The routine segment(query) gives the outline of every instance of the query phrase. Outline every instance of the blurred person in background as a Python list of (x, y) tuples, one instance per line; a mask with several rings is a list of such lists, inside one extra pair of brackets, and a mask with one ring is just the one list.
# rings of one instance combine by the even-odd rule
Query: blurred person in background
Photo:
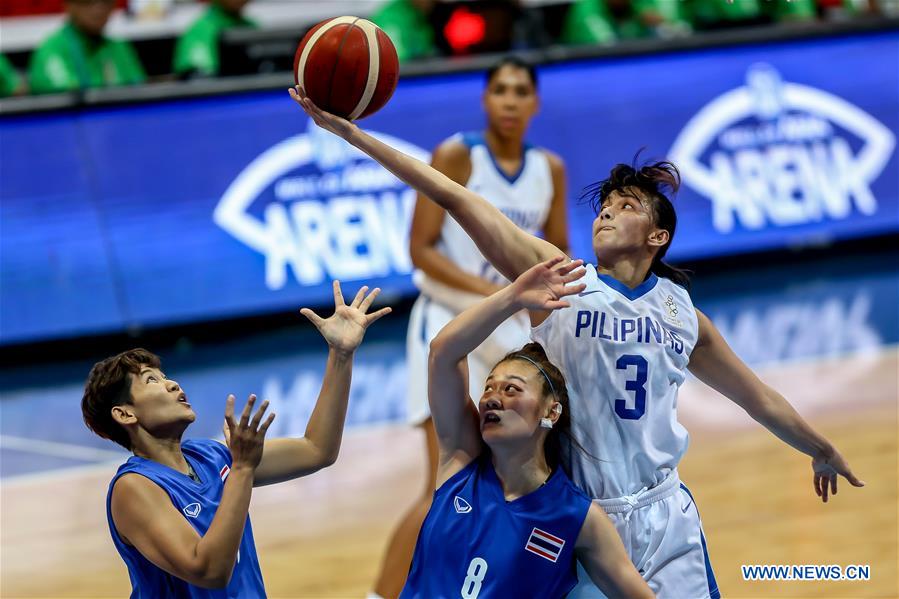
[(370, 20), (380, 27), (390, 38), (396, 49), (400, 62), (430, 57), (438, 53), (434, 41), (434, 34), (429, 19), (436, 0), (389, 0), (371, 16)]
[[(544, 149), (532, 146), (525, 141), (529, 125), (539, 107), (536, 72), (532, 66), (509, 56), (488, 69), (482, 103), (488, 122), (484, 131), (455, 134), (438, 146), (432, 157), (432, 166), (458, 183), (477, 192), (514, 219), (518, 226), (534, 234), (539, 233), (559, 247), (568, 247), (565, 166), (561, 158)], [(432, 502), (437, 466), (437, 441), (427, 401), (428, 345), (442, 327), (461, 312), (510, 283), (487, 262), (464, 231), (437, 205), (419, 194), (413, 215), (410, 236), (410, 255), (416, 269), (415, 280), (422, 292), (411, 311), (407, 337), (407, 363), (409, 372), (407, 421), (424, 430), (428, 470), (419, 499), (406, 513), (391, 538), (373, 596), (396, 597), (404, 584), (421, 524)], [(506, 320), (469, 356), (471, 397), (480, 397), (488, 372), (505, 354), (529, 342), (529, 325), (525, 313)]]
[(4, 55), (0, 54), (0, 98), (16, 95), (21, 95), (27, 92), (27, 87), (24, 79)]
[(770, 23), (769, 17), (763, 12), (761, 0), (689, 0), (689, 9), (696, 29), (721, 29), (757, 25)]
[(174, 53), (173, 68), (174, 73), (183, 78), (198, 76), (217, 76), (221, 70), (219, 51), (219, 38), (224, 30), (242, 27), (256, 28), (257, 24), (242, 14), (249, 0), (213, 0), (208, 8), (177, 40)]
[(850, 18), (871, 9), (870, 0), (690, 0), (688, 8), (692, 13), (697, 29), (719, 29), (775, 23), (792, 23), (817, 21), (821, 16), (830, 19)]
[(689, 0), (688, 9), (692, 14), (697, 29), (721, 29), (777, 23), (791, 23), (816, 21), (826, 12), (825, 5), (833, 6), (840, 5), (842, 12), (854, 14), (857, 10), (855, 0)]
[(653, 37), (666, 38), (690, 34), (692, 28), (686, 17), (682, 2), (666, 0), (577, 0), (570, 8), (566, 16), (561, 37), (563, 43), (572, 45), (611, 44), (618, 40), (649, 38)]
[(104, 36), (103, 31), (115, 7), (115, 0), (65, 0), (64, 5), (67, 18), (63, 26), (41, 43), (31, 56), (29, 68), (29, 79), (32, 93), (50, 93), (144, 83), (146, 74), (134, 49), (128, 41), (114, 39)]
[(843, 20), (850, 19), (865, 14), (877, 14), (881, 12), (881, 8), (889, 2), (895, 0), (889, 0), (886, 2), (880, 2), (877, 0), (817, 0), (817, 9), (820, 16), (827, 20)]

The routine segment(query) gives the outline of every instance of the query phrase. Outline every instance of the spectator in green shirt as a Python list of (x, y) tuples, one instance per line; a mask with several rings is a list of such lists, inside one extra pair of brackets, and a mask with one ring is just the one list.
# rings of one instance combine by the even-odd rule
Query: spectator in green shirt
[(24, 81), (15, 68), (4, 55), (0, 54), (0, 98), (25, 93), (25, 88)]
[(101, 87), (135, 84), (144, 82), (147, 76), (131, 44), (127, 41), (111, 39), (103, 35), (103, 31), (115, 7), (115, 0), (65, 0), (64, 5), (68, 17), (64, 25), (43, 42), (32, 54), (29, 66), (29, 76), (32, 92), (37, 93), (49, 93)]
[(397, 51), (398, 57), (400, 62), (429, 57), (436, 54), (436, 49), (432, 27), (427, 18), (433, 9), (434, 0), (389, 0), (369, 19), (380, 27), (391, 39)]
[(670, 0), (577, 0), (568, 11), (563, 27), (561, 39), (563, 43), (575, 45), (596, 44), (608, 44), (620, 39), (634, 39), (652, 37), (670, 37), (687, 34), (692, 30), (683, 13), (680, 1)]
[(214, 0), (209, 7), (178, 39), (175, 47), (173, 71), (181, 77), (196, 76), (217, 76), (221, 69), (219, 53), (219, 38), (224, 30), (239, 27), (257, 28), (256, 23), (241, 14), (249, 0)]

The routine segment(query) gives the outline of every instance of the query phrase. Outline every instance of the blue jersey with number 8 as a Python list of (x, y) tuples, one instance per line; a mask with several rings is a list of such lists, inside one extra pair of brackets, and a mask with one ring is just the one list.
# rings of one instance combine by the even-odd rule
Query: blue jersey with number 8
[(625, 496), (661, 483), (677, 465), (688, 445), (688, 432), (677, 420), (676, 409), (678, 389), (685, 379), (687, 366), (698, 336), (698, 319), (688, 291), (667, 279), (651, 275), (635, 289), (630, 289), (610, 276), (598, 274), (593, 265), (588, 265), (586, 275), (581, 281), (587, 288), (580, 294), (566, 298), (571, 307), (553, 312), (543, 323), (532, 329), (532, 338), (542, 345), (550, 361), (563, 372), (569, 391), (569, 407), (572, 435), (587, 452), (568, 446), (562, 438), (563, 458), (573, 481), (591, 497), (601, 499)]
[(431, 599), (449, 597), (476, 599), (519, 597), (559, 598), (565, 596), (577, 583), (574, 547), (591, 502), (585, 494), (578, 490), (561, 469), (556, 469), (544, 485), (525, 496), (506, 502), (501, 484), (493, 468), (489, 450), (449, 479), (435, 493), (431, 507), (421, 529), (406, 584), (400, 596), (404, 599)]

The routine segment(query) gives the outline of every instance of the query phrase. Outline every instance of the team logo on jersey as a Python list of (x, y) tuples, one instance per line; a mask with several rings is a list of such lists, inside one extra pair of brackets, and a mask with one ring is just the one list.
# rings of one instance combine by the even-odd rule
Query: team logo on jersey
[(768, 64), (755, 64), (748, 69), (745, 85), (727, 92), (714, 99), (690, 120), (678, 136), (669, 154), (680, 169), (684, 182), (712, 201), (713, 227), (724, 235), (739, 226), (746, 230), (759, 230), (769, 226), (781, 227), (851, 218), (855, 213), (865, 216), (877, 213), (878, 203), (870, 188), (886, 166), (894, 150), (895, 137), (889, 128), (858, 107), (835, 95), (809, 86), (783, 81), (777, 70)]
[(678, 307), (674, 300), (672, 295), (668, 295), (664, 302), (666, 313), (663, 317), (664, 320), (676, 326), (682, 326), (682, 322), (677, 318), (678, 314)]
[(183, 511), (187, 517), (196, 518), (199, 514), (201, 510), (201, 507), (199, 503), (191, 503), (184, 507)]
[(525, 549), (530, 552), (535, 554), (554, 563), (556, 562), (560, 555), (565, 542), (564, 540), (538, 528), (534, 527), (526, 544)]
[(230, 468), (227, 464), (225, 465), (224, 465), (220, 471), (220, 477), (223, 483), (226, 480), (230, 472)]
[(454, 507), (456, 512), (462, 514), (468, 513), (472, 511), (472, 506), (463, 498), (457, 495), (455, 496), (453, 501)]
[[(246, 167), (227, 188), (213, 213), (213, 221), (237, 240), (265, 257), (264, 283), (271, 290), (283, 289), (291, 276), (301, 286), (317, 285), (329, 279), (364, 280), (412, 272), (412, 265), (407, 251), (410, 220), (416, 193), (364, 154), (341, 139), (319, 128), (310, 120), (307, 132), (287, 139), (266, 150)], [(375, 137), (418, 159), (428, 161), (428, 152), (405, 141), (384, 134), (369, 132)]]

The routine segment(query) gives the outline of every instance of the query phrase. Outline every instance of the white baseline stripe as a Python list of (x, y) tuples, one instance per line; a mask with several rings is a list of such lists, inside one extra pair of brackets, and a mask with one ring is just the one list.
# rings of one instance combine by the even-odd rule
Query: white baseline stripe
[(107, 450), (66, 443), (4, 435), (0, 435), (0, 449), (10, 449), (57, 457), (81, 460), (93, 461), (121, 459), (130, 455), (124, 451)]

